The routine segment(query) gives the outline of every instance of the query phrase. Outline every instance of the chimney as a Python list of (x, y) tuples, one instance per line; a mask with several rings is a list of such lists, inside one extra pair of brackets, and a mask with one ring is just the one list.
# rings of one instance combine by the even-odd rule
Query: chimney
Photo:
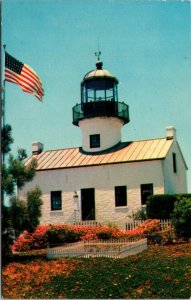
[(39, 154), (43, 151), (43, 147), (44, 145), (40, 142), (32, 142), (32, 154), (35, 155)]
[(173, 139), (176, 140), (176, 130), (173, 126), (170, 126), (166, 127), (166, 139), (169, 140)]

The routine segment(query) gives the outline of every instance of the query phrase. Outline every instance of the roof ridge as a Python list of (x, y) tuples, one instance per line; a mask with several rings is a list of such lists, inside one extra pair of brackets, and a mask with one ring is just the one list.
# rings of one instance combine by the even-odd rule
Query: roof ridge
[(42, 151), (45, 152), (58, 151), (68, 150), (71, 149), (76, 149), (81, 147), (77, 146), (79, 147), (75, 146), (77, 147), (69, 147), (63, 148), (53, 149), (49, 149)]
[(166, 141), (166, 137), (160, 137), (156, 138), (151, 138), (136, 140), (130, 142), (136, 142), (147, 141), (154, 140), (165, 139)]
[[(161, 137), (157, 138), (152, 138), (144, 139), (136, 140), (132, 140), (121, 142), (120, 143), (120, 144), (124, 144), (125, 146), (125, 144), (129, 145), (129, 143), (140, 142), (148, 141), (153, 140), (166, 139), (166, 137)], [(49, 149), (42, 151), (45, 152), (60, 151), (72, 149), (82, 149), (82, 146), (77, 146), (73, 147), (60, 148), (56, 149)], [(89, 152), (88, 153), (89, 155)]]

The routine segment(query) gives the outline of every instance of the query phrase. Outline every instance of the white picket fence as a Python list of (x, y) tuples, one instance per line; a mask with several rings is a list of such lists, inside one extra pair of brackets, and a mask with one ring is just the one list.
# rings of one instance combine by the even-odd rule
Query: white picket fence
[(81, 257), (85, 258), (96, 257), (122, 258), (139, 253), (147, 249), (147, 239), (136, 240), (136, 239), (126, 240), (115, 240), (101, 241), (97, 240), (91, 241), (85, 241), (79, 242), (64, 246), (56, 247), (47, 247), (47, 258), (52, 259), (60, 257)]
[(74, 222), (71, 224), (78, 226), (93, 226), (91, 227), (95, 226), (99, 226), (102, 224), (97, 222), (97, 221), (92, 220), (89, 220), (85, 221)]
[(125, 223), (125, 229), (128, 230), (132, 231), (133, 230), (145, 222), (145, 220), (133, 220), (127, 223)]
[[(120, 229), (128, 230), (132, 231), (133, 230), (145, 222), (145, 220), (131, 220), (133, 221), (125, 222), (118, 224), (116, 221), (115, 225)], [(73, 225), (84, 226), (94, 226), (107, 225), (107, 223), (100, 222), (89, 220), (91, 221), (81, 221), (72, 223)], [(168, 220), (160, 220), (160, 227), (162, 231), (167, 227), (172, 225), (171, 224), (170, 220), (166, 219)]]
[[(68, 244), (55, 247), (55, 245), (50, 245), (47, 249), (47, 258), (51, 259), (59, 257), (82, 257), (86, 258), (91, 257), (105, 257), (120, 258), (139, 253), (147, 249), (147, 239), (138, 240), (134, 238), (123, 240), (115, 240), (117, 239), (111, 240), (101, 241), (97, 240), (91, 241), (82, 241), (75, 243)], [(127, 223), (123, 223), (123, 227), (127, 230), (133, 230), (145, 222), (145, 220), (135, 220)], [(105, 224), (101, 224), (95, 221), (82, 221), (80, 222), (75, 222), (74, 225), (83, 226), (94, 226), (107, 225)], [(160, 227), (162, 231), (169, 226), (171, 226), (170, 220), (160, 220)]]
[(167, 227), (171, 227), (172, 228), (171, 220), (167, 219), (165, 220), (160, 220), (160, 226), (162, 231)]
[[(128, 230), (132, 231), (133, 230), (144, 223), (146, 221), (144, 220), (136, 220), (129, 222), (125, 224), (125, 229)], [(160, 220), (160, 223), (159, 224), (162, 231), (164, 231), (166, 227), (170, 226), (171, 228), (171, 221), (167, 219), (165, 220)]]

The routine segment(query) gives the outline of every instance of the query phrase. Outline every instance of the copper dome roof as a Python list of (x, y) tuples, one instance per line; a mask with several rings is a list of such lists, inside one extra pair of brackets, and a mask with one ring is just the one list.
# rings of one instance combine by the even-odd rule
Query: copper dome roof
[(98, 78), (108, 78), (112, 79), (118, 83), (118, 82), (117, 78), (112, 75), (108, 70), (102, 69), (102, 63), (101, 61), (97, 61), (96, 63), (96, 67), (98, 67), (94, 70), (89, 71), (84, 77), (83, 80), (84, 81), (91, 79)]

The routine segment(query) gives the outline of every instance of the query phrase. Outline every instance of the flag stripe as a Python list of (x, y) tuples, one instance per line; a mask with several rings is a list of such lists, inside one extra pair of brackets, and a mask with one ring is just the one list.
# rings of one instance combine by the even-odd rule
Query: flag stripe
[(6, 52), (5, 53), (5, 79), (6, 81), (14, 83), (20, 86), (24, 92), (27, 92), (32, 94), (36, 97), (41, 101), (42, 101), (42, 97), (44, 96), (44, 91), (41, 80), (33, 69), (27, 65), (20, 62)]
[[(35, 84), (34, 84), (30, 81), (29, 80), (25, 80), (25, 76), (21, 76), (9, 70), (6, 70), (6, 74), (5, 72), (7, 78), (14, 80), (14, 83), (16, 83), (22, 87), (23, 85), (26, 89), (28, 86), (29, 90), (33, 89), (35, 93), (39, 94), (39, 95), (43, 96), (43, 91), (39, 90), (40, 89), (36, 87)], [(22, 72), (21, 73), (22, 75)]]
[(19, 79), (21, 80), (26, 83), (27, 83), (31, 86), (34, 86), (34, 89), (42, 95), (43, 95), (43, 89), (39, 87), (36, 83), (37, 82), (35, 82), (23, 74), (22, 75), (23, 79)]
[(39, 84), (39, 82), (34, 80), (34, 79), (29, 76), (31, 75), (27, 75), (29, 74), (25, 72), (24, 67), (21, 72), (22, 77), (23, 77), (30, 82), (31, 82), (35, 85), (37, 89), (43, 93), (43, 89), (41, 84)]
[[(41, 96), (38, 94), (33, 91), (35, 90), (29, 90), (31, 89), (27, 87), (27, 89), (25, 86), (21, 86), (22, 90), (25, 92), (31, 93), (32, 94), (36, 97), (41, 101), (42, 101), (42, 96)], [(7, 79), (7, 81), (12, 83), (19, 84), (17, 82), (12, 80), (13, 79)]]
[[(33, 91), (35, 96), (35, 94), (39, 94), (42, 98), (43, 94), (43, 91), (38, 89), (37, 87), (30, 83), (32, 82), (25, 80), (24, 76), (22, 75), (19, 75), (10, 70), (7, 70), (7, 68), (5, 73), (6, 77), (5, 78), (9, 79), (10, 83), (11, 81), (19, 85), (27, 92), (27, 87), (31, 94)], [(20, 73), (22, 74), (22, 72)]]
[[(22, 89), (23, 91), (28, 93), (32, 94), (42, 102), (42, 96), (41, 96), (38, 94), (34, 93), (34, 91), (29, 89), (28, 87), (26, 90), (26, 87), (25, 89), (23, 85)], [(9, 79), (5, 80), (12, 83), (18, 84), (17, 81), (13, 81), (11, 78), (11, 80)]]
[[(33, 89), (29, 89), (31, 88), (27, 85), (26, 87), (23, 83), (22, 85), (20, 84), (19, 84), (24, 92), (28, 92), (29, 93), (34, 94), (35, 98), (36, 96), (41, 102), (42, 100), (42, 96), (37, 93), (35, 93)], [(17, 80), (15, 80), (11, 78), (7, 78), (7, 81), (13, 83), (18, 84)]]
[(34, 80), (30, 80), (30, 78), (24, 75), (24, 72), (23, 75), (21, 71), (22, 77), (19, 75), (14, 73), (13, 71), (6, 69), (5, 72), (6, 72), (6, 76), (10, 78), (10, 75), (12, 79), (13, 78), (15, 77), (17, 79), (17, 83), (20, 84), (21, 82), (25, 82), (27, 85), (27, 83), (31, 86), (33, 85), (35, 90), (41, 94), (42, 96), (43, 94), (43, 88), (39, 87), (37, 83), (36, 85), (36, 81), (35, 83)]
[(30, 68), (26, 65), (24, 65), (22, 69), (23, 74), (24, 72), (30, 76), (32, 79), (33, 77), (33, 80), (37, 82), (39, 86), (43, 87), (42, 86), (42, 84), (40, 78), (38, 76), (31, 72)]
[(41, 85), (42, 85), (41, 80), (40, 79), (36, 73), (36, 72), (33, 71), (28, 65), (24, 64), (23, 69), (24, 70), (30, 74), (34, 79), (38, 80)]

